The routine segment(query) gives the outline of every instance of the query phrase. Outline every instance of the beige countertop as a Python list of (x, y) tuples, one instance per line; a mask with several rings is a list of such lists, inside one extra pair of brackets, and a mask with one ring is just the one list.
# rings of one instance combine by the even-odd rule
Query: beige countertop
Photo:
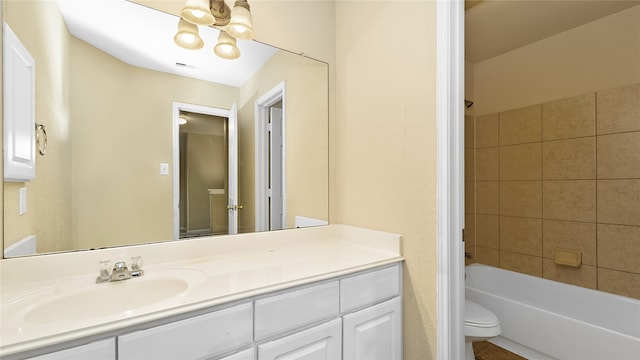
[[(0, 260), (1, 287), (0, 292), (0, 356), (7, 355), (99, 334), (294, 286), (313, 282), (400, 261), (400, 236), (342, 225), (330, 225), (310, 228), (194, 239), (99, 250)], [(132, 306), (124, 311), (109, 311), (108, 306), (100, 306), (114, 294), (113, 289), (126, 293), (127, 289), (137, 286), (152, 289), (163, 289), (158, 284), (167, 279), (183, 288), (169, 287), (173, 295), (165, 299)], [(129, 262), (131, 256), (141, 256), (144, 260), (145, 276), (117, 282), (96, 284), (98, 262), (104, 260)], [(79, 293), (82, 304), (65, 301), (64, 295)], [(63, 315), (72, 310), (73, 318)], [(134, 297), (130, 303), (137, 304)]]

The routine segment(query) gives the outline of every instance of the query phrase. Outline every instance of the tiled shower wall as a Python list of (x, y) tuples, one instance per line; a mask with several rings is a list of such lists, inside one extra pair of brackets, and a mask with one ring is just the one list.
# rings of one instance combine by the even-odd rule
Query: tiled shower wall
[[(640, 84), (636, 84), (474, 118), (466, 116), (465, 167), (466, 249), (473, 257), (473, 261), (545, 278), (640, 299)], [(555, 264), (554, 257), (557, 248), (581, 251), (582, 265), (578, 268)]]

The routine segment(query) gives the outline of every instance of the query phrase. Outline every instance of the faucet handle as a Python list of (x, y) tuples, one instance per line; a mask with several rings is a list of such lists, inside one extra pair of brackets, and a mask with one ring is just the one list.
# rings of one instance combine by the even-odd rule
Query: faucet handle
[(96, 283), (107, 282), (110, 280), (110, 261), (108, 260), (102, 260), (104, 261), (99, 261), (98, 272), (99, 270), (99, 275), (96, 280)]
[(143, 260), (141, 256), (135, 256), (131, 258), (131, 276), (136, 277), (144, 275), (144, 271), (142, 270)]

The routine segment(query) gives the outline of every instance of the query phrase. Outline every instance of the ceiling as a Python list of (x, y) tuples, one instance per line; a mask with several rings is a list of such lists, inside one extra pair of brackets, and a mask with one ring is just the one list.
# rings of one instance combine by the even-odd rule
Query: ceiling
[[(253, 41), (238, 40), (237, 45), (241, 52), (240, 58), (233, 60), (220, 59), (213, 52), (213, 47), (216, 43), (219, 31), (212, 27), (199, 27), (199, 32), (205, 43), (202, 49), (193, 51), (180, 48), (172, 41), (177, 29), (178, 17), (165, 12), (159, 11), (125, 0), (56, 0), (69, 30), (73, 35), (128, 64), (183, 76), (239, 87), (247, 81), (278, 49)], [(162, 1), (170, 4), (176, 1)]]
[(593, 21), (631, 7), (640, 5), (640, 0), (628, 1), (605, 0), (483, 0), (481, 1), (465, 1), (465, 58), (472, 63), (477, 63), (554, 35)]

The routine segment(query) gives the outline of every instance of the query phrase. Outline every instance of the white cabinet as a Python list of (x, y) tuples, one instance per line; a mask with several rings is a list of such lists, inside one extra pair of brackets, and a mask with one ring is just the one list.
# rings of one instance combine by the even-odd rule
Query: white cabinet
[(133, 327), (115, 332), (116, 339), (111, 339), (48, 354), (33, 359), (40, 360), (74, 359), (111, 360), (179, 359), (256, 360), (294, 360), (298, 359), (313, 360), (402, 360), (402, 325), (401, 268), (398, 263), (351, 275), (347, 275), (244, 299), (234, 305), (228, 304), (213, 308), (209, 312), (178, 320), (165, 319), (166, 323), (137, 331)]
[(402, 326), (401, 297), (396, 297), (383, 303), (369, 307), (343, 317), (343, 325), (344, 359), (355, 360), (386, 360), (402, 358)]
[(118, 360), (137, 359), (179, 359), (183, 360), (208, 358), (222, 353), (249, 346), (253, 341), (253, 309), (252, 302), (243, 304), (144, 330), (135, 332), (118, 337)]
[(9, 26), (5, 22), (4, 26), (3, 65), (3, 97), (4, 113), (3, 111), (4, 177), (4, 181), (22, 182), (29, 181), (35, 177), (36, 140), (35, 135), (35, 63), (33, 58)]
[(273, 360), (277, 359), (282, 360), (333, 360), (340, 359), (342, 350), (341, 319), (338, 318), (331, 321), (293, 334), (288, 336), (259, 345), (258, 350), (258, 360)]
[(85, 345), (75, 347), (31, 358), (28, 360), (85, 360), (89, 359), (94, 360), (114, 360), (116, 357), (116, 351), (115, 338), (108, 339), (99, 341)]

